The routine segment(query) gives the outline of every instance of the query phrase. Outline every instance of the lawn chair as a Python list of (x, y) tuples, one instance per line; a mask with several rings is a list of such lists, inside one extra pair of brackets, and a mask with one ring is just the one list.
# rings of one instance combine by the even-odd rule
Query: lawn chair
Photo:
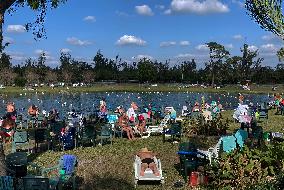
[(19, 178), (19, 177), (23, 177), (27, 175), (28, 157), (27, 153), (23, 152), (16, 152), (8, 154), (5, 158), (6, 163), (8, 170), (14, 172), (10, 174), (11, 176), (11, 174), (16, 177)]
[(61, 148), (62, 146), (62, 142), (61, 144), (60, 137), (61, 131), (65, 124), (64, 121), (60, 121), (53, 123), (49, 124), (48, 131), (49, 135), (48, 133), (48, 150), (52, 150), (53, 151)]
[(259, 110), (259, 119), (268, 119), (268, 107), (266, 103), (264, 102), (265, 103), (261, 103)]
[(240, 148), (243, 148), (245, 142), (248, 137), (248, 132), (242, 129), (240, 129), (235, 133), (234, 137), (235, 136), (237, 143)]
[(96, 139), (95, 129), (93, 125), (88, 125), (88, 124), (79, 128), (77, 143), (78, 141), (78, 146), (82, 146), (87, 143), (91, 143), (94, 147), (96, 143), (95, 141)]
[(206, 151), (198, 149), (197, 148), (197, 152), (204, 153), (209, 160), (210, 165), (212, 164), (212, 160), (218, 158), (222, 150), (223, 151), (227, 153), (228, 153), (234, 150), (237, 146), (236, 142), (236, 138), (233, 136), (223, 136), (225, 137), (221, 137), (218, 142), (215, 146), (210, 148)]
[[(60, 157), (59, 164), (53, 167), (44, 169), (41, 171), (43, 177), (49, 177), (49, 183), (50, 185), (53, 189), (57, 187), (60, 190), (61, 190), (64, 185), (72, 183), (72, 190), (75, 190), (76, 188), (75, 177), (75, 168), (77, 165), (77, 160), (76, 156), (72, 155), (64, 155)], [(57, 174), (52, 176), (54, 170), (57, 170)], [(48, 176), (52, 175), (51, 176), (51, 177)]]
[(23, 190), (50, 190), (49, 184), (49, 180), (48, 178), (40, 177), (23, 177), (22, 180), (23, 180), (23, 184), (24, 188)]
[(134, 169), (134, 173), (135, 177), (134, 181), (135, 187), (138, 185), (138, 181), (160, 181), (163, 185), (164, 183), (164, 179), (161, 166), (161, 161), (155, 157), (153, 158), (160, 175), (158, 176), (154, 175), (152, 170), (149, 168), (148, 167), (145, 171), (145, 175), (143, 176), (140, 175), (141, 169), (141, 161), (140, 157), (136, 155), (135, 158), (134, 165), (133, 163)]
[(185, 151), (181, 150), (176, 153), (179, 155), (180, 161), (180, 172), (184, 178), (185, 182), (187, 182), (189, 174), (194, 171), (197, 171), (197, 168), (200, 166), (205, 166), (208, 162), (206, 158), (206, 155), (196, 150), (190, 151)]
[[(28, 133), (27, 131), (16, 131), (13, 136), (12, 145), (12, 150), (11, 152), (13, 153), (17, 151), (17, 147), (18, 145), (25, 146), (29, 146), (29, 142)], [(27, 151), (29, 151), (29, 147), (26, 148), (28, 148)]]
[(172, 138), (172, 142), (174, 142), (175, 138), (176, 138), (180, 139), (178, 140), (181, 141), (182, 131), (182, 126), (180, 122), (176, 123), (171, 124), (169, 129), (164, 128), (163, 133), (163, 142), (165, 142), (167, 136), (170, 136)]
[(229, 153), (231, 152), (237, 147), (236, 140), (235, 136), (225, 136), (223, 137), (222, 138), (222, 149), (224, 152)]
[(106, 140), (110, 140), (112, 145), (112, 128), (110, 124), (103, 124), (101, 127), (100, 131), (98, 132), (97, 139), (100, 139), (100, 144), (103, 145), (103, 141)]
[(10, 176), (0, 176), (0, 189), (3, 190), (14, 190), (14, 181), (12, 177)]

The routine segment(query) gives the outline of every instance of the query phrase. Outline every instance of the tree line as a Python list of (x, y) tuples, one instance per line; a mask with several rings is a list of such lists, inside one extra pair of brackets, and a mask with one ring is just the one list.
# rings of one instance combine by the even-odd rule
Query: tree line
[(0, 62), (0, 84), (21, 86), (44, 83), (47, 84), (62, 82), (67, 84), (76, 83), (82, 83), (91, 84), (95, 82), (106, 81), (128, 82), (131, 81), (155, 83), (181, 82), (190, 83), (203, 83), (212, 85), (233, 84), (242, 83), (249, 79), (253, 82), (262, 84), (267, 83), (284, 83), (284, 63), (279, 63), (276, 67), (264, 66), (261, 65), (264, 59), (258, 56), (258, 50), (250, 50), (248, 44), (244, 44), (241, 50), (241, 56), (231, 56), (229, 51), (222, 45), (215, 42), (210, 42), (206, 44), (209, 50), (209, 59), (203, 68), (198, 69), (195, 59), (184, 61), (171, 67), (169, 61), (161, 62), (144, 58), (130, 63), (122, 60), (118, 55), (113, 59), (106, 58), (99, 50), (91, 63), (74, 59), (70, 53), (61, 53), (59, 64), (56, 68), (49, 67), (46, 63), (46, 56), (43, 52), (36, 60), (29, 58), (25, 60), (22, 64), (12, 66), (11, 57), (7, 54), (3, 52)]

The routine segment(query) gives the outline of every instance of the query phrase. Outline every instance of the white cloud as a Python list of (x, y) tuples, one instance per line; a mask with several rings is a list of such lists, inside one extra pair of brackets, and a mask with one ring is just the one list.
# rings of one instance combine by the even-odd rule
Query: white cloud
[(266, 52), (276, 53), (277, 52), (279, 48), (274, 44), (265, 44), (260, 46), (261, 51)]
[(68, 41), (66, 42), (72, 45), (81, 46), (85, 46), (93, 44), (92, 43), (86, 40), (81, 40), (77, 38), (73, 37), (69, 37), (69, 39), (68, 37), (66, 41)]
[(130, 35), (125, 35), (121, 37), (119, 38), (121, 39), (117, 40), (116, 44), (119, 45), (123, 46), (124, 45), (133, 45), (142, 46), (146, 45), (147, 42), (138, 37), (137, 37)]
[(151, 60), (153, 59), (153, 57), (149, 55), (143, 55), (142, 54), (132, 57), (132, 60), (140, 60), (145, 58)]
[(179, 58), (193, 58), (196, 56), (194, 54), (186, 53), (182, 54), (178, 54), (177, 56), (174, 57)]
[(235, 36), (234, 34), (233, 39), (238, 40), (243, 40), (244, 38), (242, 35), (238, 34), (236, 35)]
[(243, 1), (237, 0), (232, 0), (232, 3), (236, 4), (242, 8), (246, 7), (245, 6), (245, 3)]
[(165, 8), (165, 6), (163, 5), (156, 5), (155, 8), (162, 10), (166, 9)]
[(179, 45), (180, 44), (182, 46), (189, 46), (190, 44), (190, 42), (188, 41), (180, 41)]
[(160, 45), (160, 47), (164, 47), (175, 46), (176, 44), (176, 42), (172, 41), (164, 41), (166, 42), (161, 42)]
[(7, 32), (12, 33), (22, 33), (26, 32), (26, 28), (22, 25), (8, 25), (7, 28)]
[(127, 17), (130, 15), (126, 13), (121, 11), (117, 11), (115, 12), (118, 16)]
[(249, 45), (251, 46), (248, 46), (248, 50), (253, 51), (259, 50), (258, 49), (258, 47), (253, 45)]
[(279, 37), (273, 34), (268, 34), (270, 35), (265, 35), (261, 37), (261, 39), (267, 42), (280, 43), (282, 44), (283, 42), (283, 40)]
[(96, 20), (95, 16), (86, 16), (86, 18), (85, 16), (83, 20), (86, 21), (91, 22), (95, 22)]
[(200, 51), (205, 51), (209, 50), (208, 46), (204, 44), (201, 44), (195, 47), (195, 48)]
[(201, 14), (220, 13), (226, 13), (230, 11), (229, 7), (218, 0), (206, 0), (202, 1), (196, 0), (172, 0), (170, 8), (164, 12), (165, 14), (178, 13), (190, 13)]
[(233, 49), (234, 48), (233, 44), (227, 44), (223, 46), (228, 49)]
[(33, 52), (37, 55), (40, 55), (44, 53), (45, 55), (49, 55), (50, 53), (47, 51), (40, 49), (38, 49)]
[(62, 53), (69, 53), (73, 51), (67, 48), (63, 48), (59, 51)]
[(10, 37), (4, 37), (3, 39), (3, 43), (8, 43), (12, 44), (15, 43), (14, 39)]
[(26, 55), (25, 57), (24, 53), (20, 52), (14, 52), (6, 51), (8, 52), (4, 52), (6, 53), (11, 56), (11, 57), (13, 61), (19, 61), (20, 62), (26, 60)]
[(147, 5), (142, 5), (140, 6), (136, 6), (135, 8), (137, 13), (144, 16), (153, 16), (154, 14), (151, 8)]
[(38, 57), (44, 54), (43, 58), (44, 57), (45, 57), (47, 61), (48, 60), (49, 61), (54, 60), (54, 57), (51, 56), (50, 52), (40, 49), (35, 50), (34, 52)]

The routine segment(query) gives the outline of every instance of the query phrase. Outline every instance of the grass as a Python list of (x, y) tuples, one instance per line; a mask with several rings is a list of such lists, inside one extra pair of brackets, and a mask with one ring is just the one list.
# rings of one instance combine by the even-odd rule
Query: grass
[(178, 84), (158, 84), (158, 86), (154, 86), (137, 84), (95, 84), (94, 86), (86, 87), (75, 87), (77, 88), (71, 87), (57, 87), (53, 89), (49, 87), (39, 87), (34, 90), (23, 90), (23, 87), (7, 87), (4, 89), (0, 89), (0, 94), (10, 94), (33, 93), (61, 93), (76, 92), (80, 93), (104, 92), (108, 91), (109, 92), (155, 92), (159, 91), (160, 92), (187, 92), (221, 93), (250, 93), (254, 94), (265, 93), (270, 93), (270, 94), (279, 92), (280, 93), (284, 92), (284, 85), (278, 85), (277, 91), (272, 91), (272, 85), (251, 85), (251, 91), (245, 91), (240, 88), (240, 86), (234, 85), (229, 85), (219, 89), (208, 88), (194, 87), (185, 88)]
[[(127, 190), (134, 189), (134, 171), (133, 166), (134, 156), (141, 148), (145, 147), (156, 152), (161, 160), (163, 172), (165, 179), (165, 183), (163, 187), (156, 184), (147, 185), (145, 184), (139, 185), (137, 189), (145, 190), (150, 189), (174, 189), (173, 184), (177, 181), (182, 179), (178, 172), (177, 165), (179, 161), (178, 157), (176, 153), (178, 149), (178, 144), (173, 144), (168, 142), (162, 143), (162, 136), (156, 136), (146, 139), (138, 139), (134, 141), (129, 141), (125, 138), (121, 139), (122, 138), (115, 139), (113, 145), (108, 145), (93, 147), (78, 148), (71, 151), (61, 152), (45, 152), (37, 156), (34, 161), (38, 165), (45, 167), (56, 165), (61, 155), (66, 154), (73, 154), (77, 156), (79, 161), (77, 169), (77, 182), (81, 189), (94, 189), (101, 190), (105, 189), (120, 190)], [(266, 130), (281, 132), (284, 125), (284, 116), (274, 115), (276, 110), (271, 110), (269, 113), (269, 118), (268, 122), (261, 122), (260, 125)], [(215, 144), (217, 139), (213, 137), (201, 137), (194, 141), (200, 148), (205, 149)], [(232, 115), (233, 111), (227, 111), (222, 113), (224, 119), (229, 119), (230, 123), (228, 133), (232, 132), (240, 126), (232, 120)], [(186, 141), (185, 137), (182, 141)]]

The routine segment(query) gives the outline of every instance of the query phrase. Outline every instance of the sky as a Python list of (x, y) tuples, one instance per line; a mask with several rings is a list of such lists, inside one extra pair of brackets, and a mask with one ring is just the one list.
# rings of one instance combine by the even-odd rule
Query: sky
[(263, 30), (248, 16), (242, 0), (70, 0), (56, 9), (48, 10), (45, 23), (47, 39), (35, 40), (32, 33), (26, 31), (24, 25), (36, 19), (37, 13), (26, 7), (20, 8), (10, 15), (6, 12), (4, 27), (4, 41), (11, 43), (5, 51), (11, 55), (13, 64), (23, 63), (29, 57), (36, 59), (41, 53), (45, 52), (48, 65), (52, 67), (59, 66), (60, 52), (69, 52), (73, 58), (84, 61), (91, 62), (99, 49), (105, 57), (113, 58), (117, 55), (127, 62), (136, 61), (144, 57), (160, 61), (170, 60), (170, 65), (179, 64), (183, 61), (195, 59), (199, 68), (203, 67), (208, 58), (208, 49), (204, 43), (215, 41), (225, 46), (232, 56), (241, 54), (240, 49), (244, 43), (249, 44), (249, 48), (253, 50), (259, 49), (259, 56), (264, 58), (263, 65), (275, 67), (278, 63), (276, 52), (281, 46), (283, 42), (271, 33)]

